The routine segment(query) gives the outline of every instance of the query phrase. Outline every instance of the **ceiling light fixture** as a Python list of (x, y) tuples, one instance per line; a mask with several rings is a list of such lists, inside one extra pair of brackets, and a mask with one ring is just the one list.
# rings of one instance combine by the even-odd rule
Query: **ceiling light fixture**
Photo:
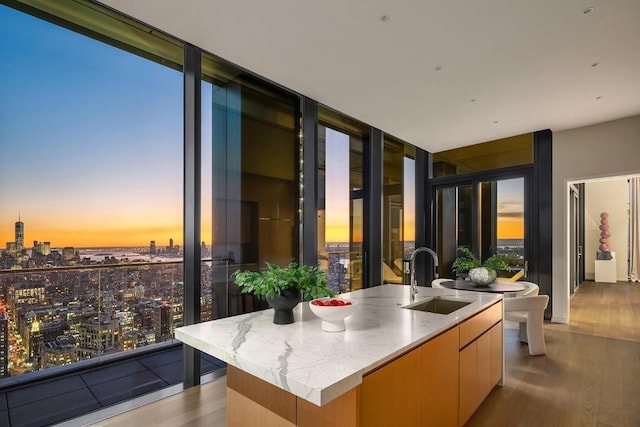
[(493, 124), (497, 124), (500, 122), (496, 120), (497, 121), (493, 121)]
[(597, 62), (595, 62), (591, 64), (591, 67), (596, 67), (601, 63)]
[(603, 96), (598, 96), (594, 99), (599, 100), (603, 98)]
[(473, 103), (477, 101), (476, 100), (475, 98), (471, 98), (473, 99), (469, 99), (471, 100), (469, 101)]
[(594, 9), (594, 7), (588, 7), (583, 10), (583, 14), (586, 14), (584, 15), (591, 13)]
[(390, 18), (390, 16), (386, 14), (380, 17), (380, 21), (383, 22), (388, 22)]
[(437, 66), (433, 69), (437, 71), (443, 70), (441, 69), (444, 68), (440, 65)]

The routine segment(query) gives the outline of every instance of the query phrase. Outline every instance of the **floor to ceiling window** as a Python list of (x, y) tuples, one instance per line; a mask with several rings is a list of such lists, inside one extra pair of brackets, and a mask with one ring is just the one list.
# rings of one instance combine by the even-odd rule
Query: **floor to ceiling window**
[(210, 164), (203, 164), (203, 181), (209, 180), (209, 198), (203, 193), (203, 219), (208, 217), (212, 227), (203, 231), (203, 239), (206, 232), (212, 238), (210, 275), (211, 317), (215, 319), (267, 307), (252, 295), (241, 294), (231, 275), (238, 270), (260, 270), (266, 268), (266, 262), (284, 266), (299, 259), (299, 122), (299, 98), (269, 86), (218, 62), (211, 55), (203, 55), (203, 144), (210, 153)]
[(408, 257), (415, 246), (415, 150), (413, 146), (391, 138), (387, 136), (384, 141), (383, 192), (383, 278), (386, 283), (402, 283), (403, 267), (402, 260)]
[(330, 118), (318, 126), (318, 249), (320, 267), (326, 271), (329, 287), (338, 292), (345, 292), (362, 288), (364, 261), (363, 252), (365, 191), (364, 186), (364, 143), (361, 130), (353, 126), (349, 129), (338, 130), (329, 113), (325, 112), (325, 117)]
[[(173, 340), (174, 329), (182, 324), (183, 301), (182, 262), (183, 79), (181, 69), (182, 47), (138, 28), (129, 27), (106, 13), (98, 13), (86, 2), (57, 5), (68, 15), (93, 13), (108, 34), (98, 40), (81, 34), (92, 32), (79, 24), (65, 23), (71, 30), (0, 4), (0, 181), (0, 311), (5, 313), (9, 331), (0, 347), (8, 352), (6, 376), (14, 376)], [(113, 45), (125, 46), (128, 40), (135, 44), (124, 50)]]

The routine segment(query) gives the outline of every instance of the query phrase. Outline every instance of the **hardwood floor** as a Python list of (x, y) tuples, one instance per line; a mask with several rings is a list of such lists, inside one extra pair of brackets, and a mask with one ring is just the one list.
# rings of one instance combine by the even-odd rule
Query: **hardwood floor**
[[(585, 282), (571, 302), (571, 324), (545, 324), (546, 356), (528, 356), (527, 345), (519, 343), (515, 323), (507, 328), (505, 334), (506, 368), (506, 383), (504, 387), (496, 387), (468, 422), (467, 426), (640, 426), (640, 320), (640, 283), (621, 283), (614, 284)], [(93, 425), (129, 427), (133, 425), (156, 426), (225, 426), (226, 382), (223, 378)]]
[(494, 389), (466, 426), (640, 426), (640, 330), (640, 284), (620, 282), (616, 284), (584, 282), (571, 302), (571, 322), (567, 324), (545, 324), (546, 356), (529, 357), (526, 345), (519, 342), (516, 329), (508, 329), (505, 334), (506, 368), (506, 385)]
[(161, 400), (138, 408), (91, 425), (95, 427), (101, 426), (120, 427), (130, 427), (134, 426), (145, 427), (178, 427), (182, 426), (197, 427), (217, 427), (226, 425), (226, 376), (205, 384), (191, 388), (183, 392)]

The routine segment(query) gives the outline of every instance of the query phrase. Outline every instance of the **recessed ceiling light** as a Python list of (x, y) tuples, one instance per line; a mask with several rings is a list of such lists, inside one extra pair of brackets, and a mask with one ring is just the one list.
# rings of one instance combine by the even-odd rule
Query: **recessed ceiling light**
[(441, 65), (439, 65), (435, 67), (434, 70), (439, 71), (443, 68)]
[(385, 22), (389, 21), (390, 17), (390, 16), (386, 14), (384, 15), (383, 15), (379, 18), (381, 22)]
[(591, 64), (591, 67), (596, 67), (601, 63), (597, 62), (595, 62)]
[(594, 99), (599, 100), (603, 98), (603, 96), (598, 96)]
[(594, 9), (594, 7), (588, 7), (583, 10), (583, 14), (587, 14), (591, 13)]

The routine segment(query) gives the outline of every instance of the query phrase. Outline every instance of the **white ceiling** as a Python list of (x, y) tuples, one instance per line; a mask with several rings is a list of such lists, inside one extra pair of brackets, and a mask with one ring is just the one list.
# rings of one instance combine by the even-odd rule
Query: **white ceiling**
[[(558, 131), (640, 114), (640, 0), (293, 0), (101, 0), (105, 4), (351, 116), (432, 152), (548, 128)], [(588, 7), (594, 8), (590, 14), (582, 12)]]

